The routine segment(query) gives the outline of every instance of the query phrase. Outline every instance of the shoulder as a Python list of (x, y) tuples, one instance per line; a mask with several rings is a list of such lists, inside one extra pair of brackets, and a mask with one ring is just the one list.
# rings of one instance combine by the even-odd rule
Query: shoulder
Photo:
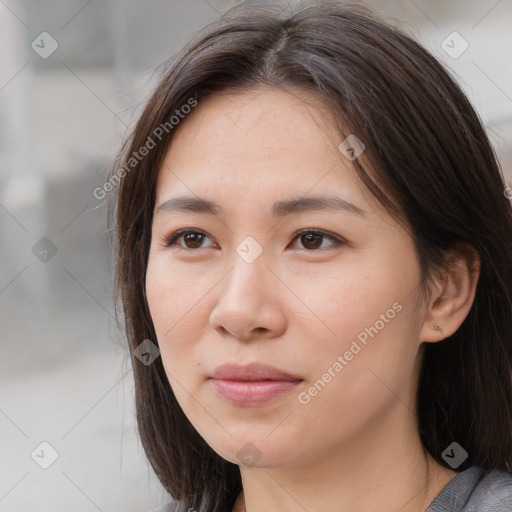
[(512, 474), (506, 471), (494, 470), (486, 470), (477, 466), (472, 466), (454, 477), (442, 490), (425, 512), (512, 512)]
[(494, 470), (483, 471), (481, 477), (470, 496), (464, 510), (468, 512), (510, 512), (512, 509), (512, 474), (506, 471)]

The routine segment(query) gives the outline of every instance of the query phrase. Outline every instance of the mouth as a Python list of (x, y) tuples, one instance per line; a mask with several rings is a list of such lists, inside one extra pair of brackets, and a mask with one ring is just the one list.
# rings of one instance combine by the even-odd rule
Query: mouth
[(257, 363), (253, 363), (248, 365), (226, 364), (216, 368), (209, 380), (213, 388), (220, 397), (234, 404), (247, 406), (264, 404), (291, 391), (304, 379), (283, 371), (274, 367)]

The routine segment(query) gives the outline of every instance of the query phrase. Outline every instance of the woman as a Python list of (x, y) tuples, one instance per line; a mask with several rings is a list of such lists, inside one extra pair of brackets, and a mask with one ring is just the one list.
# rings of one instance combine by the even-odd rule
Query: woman
[(512, 510), (512, 212), (501, 171), (479, 118), (453, 79), (429, 53), (410, 38), (361, 7), (316, 2), (285, 16), (279, 8), (238, 6), (204, 29), (180, 54), (157, 86), (120, 157), (115, 175), (120, 183), (116, 206), (117, 280), (134, 366), (138, 423), (143, 446), (153, 469), (176, 503), (160, 510), (237, 511), (496, 511)]

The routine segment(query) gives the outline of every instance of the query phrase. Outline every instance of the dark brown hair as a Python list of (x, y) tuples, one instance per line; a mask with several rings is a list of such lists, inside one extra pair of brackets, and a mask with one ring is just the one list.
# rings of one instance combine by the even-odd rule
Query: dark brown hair
[[(396, 220), (408, 226), (417, 251), (422, 275), (421, 290), (426, 293), (428, 280), (447, 265), (447, 249), (471, 245), (480, 255), (481, 269), (474, 302), (466, 319), (453, 335), (439, 343), (426, 343), (417, 396), (418, 423), (423, 446), (442, 466), (449, 467), (440, 454), (454, 440), (470, 454), (458, 471), (473, 465), (512, 471), (512, 208), (504, 193), (505, 183), (495, 155), (477, 114), (449, 72), (425, 49), (400, 30), (385, 23), (365, 7), (312, 1), (289, 13), (278, 7), (236, 6), (200, 32), (173, 61), (156, 88), (117, 160), (118, 196), (110, 215), (116, 222), (117, 293), (121, 295), (126, 331), (133, 359), (138, 427), (147, 458), (167, 491), (187, 509), (218, 511), (231, 509), (242, 485), (238, 466), (219, 457), (195, 430), (175, 399), (160, 358), (148, 367), (133, 357), (133, 351), (145, 338), (157, 342), (145, 294), (145, 278), (149, 252), (157, 174), (174, 133), (168, 119), (192, 99), (199, 103), (219, 91), (242, 91), (259, 85), (290, 91), (313, 91), (333, 113), (342, 140), (352, 132), (367, 146), (362, 158), (353, 161), (357, 175)], [(150, 139), (155, 143), (143, 158), (129, 161)], [(160, 136), (156, 142), (155, 130), (167, 126)]]

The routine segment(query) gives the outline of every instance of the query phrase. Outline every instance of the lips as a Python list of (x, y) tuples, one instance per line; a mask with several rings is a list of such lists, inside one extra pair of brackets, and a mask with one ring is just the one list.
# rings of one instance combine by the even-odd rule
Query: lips
[(258, 363), (252, 363), (247, 365), (227, 364), (222, 365), (216, 368), (212, 375), (213, 379), (231, 380), (240, 381), (262, 381), (266, 380), (281, 381), (301, 381), (301, 378), (283, 371), (271, 366)]
[(261, 405), (289, 392), (297, 386), (303, 379), (295, 375), (283, 371), (274, 367), (257, 363), (246, 365), (226, 364), (218, 367), (213, 373), (210, 379), (212, 387), (220, 397), (236, 405), (250, 406)]

